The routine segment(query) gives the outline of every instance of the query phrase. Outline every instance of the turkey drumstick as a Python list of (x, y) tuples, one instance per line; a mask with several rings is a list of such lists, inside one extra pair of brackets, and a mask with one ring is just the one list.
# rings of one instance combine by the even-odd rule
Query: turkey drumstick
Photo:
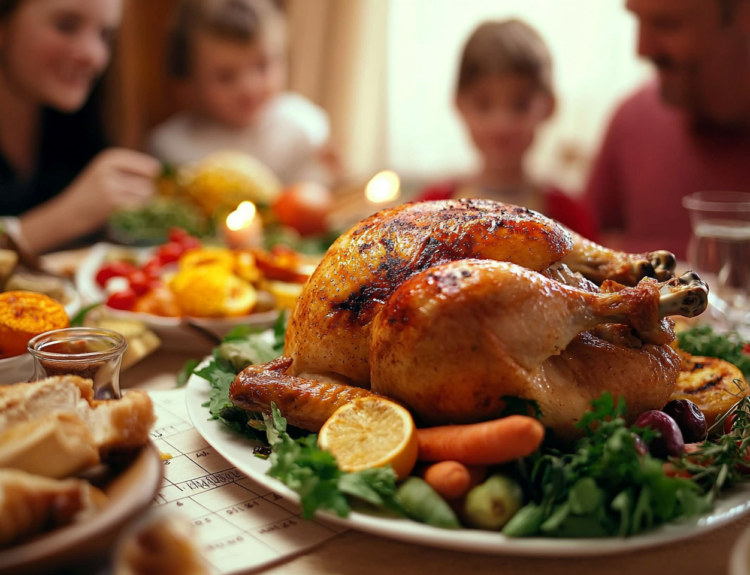
[[(670, 396), (676, 381), (680, 361), (668, 346), (648, 344), (637, 337), (638, 332), (659, 329), (662, 315), (675, 312), (674, 301), (681, 295), (683, 301), (702, 300), (705, 308), (705, 286), (695, 277), (692, 282), (661, 284), (644, 279), (638, 286), (605, 293), (593, 293), (562, 284), (514, 264), (481, 260), (466, 260), (440, 265), (409, 279), (394, 294), (374, 322), (370, 352), (371, 390), (402, 401), (428, 424), (472, 422), (499, 416), (504, 408), (503, 397), (512, 396), (535, 400), (542, 406), (546, 423), (565, 436), (595, 398), (608, 388), (620, 391), (630, 406), (660, 409)], [(585, 332), (607, 323), (632, 325), (635, 344), (617, 344)], [(583, 345), (588, 372), (573, 375), (580, 363), (574, 349)], [(688, 314), (701, 313), (701, 305), (693, 305)], [(562, 361), (549, 359), (564, 356)]]
[(562, 262), (572, 269), (595, 283), (599, 284), (608, 279), (629, 286), (635, 285), (644, 277), (656, 278), (660, 281), (667, 281), (673, 277), (676, 264), (676, 258), (672, 253), (662, 250), (641, 254), (630, 254), (603, 247), (567, 229), (573, 241), (572, 250), (562, 258)]

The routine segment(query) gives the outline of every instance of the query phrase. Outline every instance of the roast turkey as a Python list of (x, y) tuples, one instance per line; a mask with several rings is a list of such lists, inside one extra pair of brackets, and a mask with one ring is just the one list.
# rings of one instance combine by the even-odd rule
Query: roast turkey
[(548, 218), (523, 208), (478, 199), (407, 204), (383, 211), (358, 224), (334, 243), (305, 287), (289, 322), (284, 355), (289, 358), (268, 367), (249, 367), (232, 385), (232, 401), (248, 409), (267, 410), (271, 400), (291, 402), (305, 427), (315, 429), (358, 386), (393, 398), (408, 406), (423, 424), (474, 422), (499, 416), (509, 396), (538, 401), (546, 424), (565, 437), (575, 434), (573, 425), (605, 389), (625, 398), (632, 414), (663, 406), (673, 391), (681, 363), (668, 344), (674, 337), (668, 315), (697, 315), (706, 308), (707, 288), (694, 273), (673, 279), (675, 258), (665, 251), (634, 255), (609, 250), (575, 235)]

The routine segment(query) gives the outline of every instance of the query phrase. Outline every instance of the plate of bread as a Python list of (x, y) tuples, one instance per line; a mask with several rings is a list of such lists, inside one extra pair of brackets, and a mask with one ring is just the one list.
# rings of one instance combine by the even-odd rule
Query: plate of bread
[(108, 552), (123, 528), (149, 506), (162, 481), (162, 463), (158, 452), (149, 441), (149, 433), (155, 419), (152, 402), (145, 392), (134, 390), (115, 400), (95, 400), (92, 381), (73, 376), (59, 376), (35, 382), (0, 386), (0, 573), (51, 572), (86, 565), (90, 568)]

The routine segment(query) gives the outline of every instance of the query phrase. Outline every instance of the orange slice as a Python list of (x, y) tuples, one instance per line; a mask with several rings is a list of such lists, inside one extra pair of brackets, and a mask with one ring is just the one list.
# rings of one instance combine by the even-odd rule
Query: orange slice
[(418, 451), (418, 445), (415, 424), (409, 412), (400, 405), (381, 397), (368, 397), (357, 399), (339, 408), (326, 422), (321, 429), (318, 441), (321, 449), (329, 450), (335, 457), (341, 469), (348, 472), (354, 472), (366, 469), (391, 465), (400, 480), (407, 477), (416, 463)]

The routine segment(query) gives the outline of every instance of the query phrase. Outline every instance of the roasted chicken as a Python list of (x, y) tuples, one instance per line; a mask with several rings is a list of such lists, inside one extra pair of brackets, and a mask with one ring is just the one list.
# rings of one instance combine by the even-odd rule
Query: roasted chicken
[(673, 391), (680, 362), (668, 344), (673, 338), (669, 315), (697, 315), (706, 307), (707, 289), (695, 274), (672, 280), (675, 258), (664, 251), (632, 256), (606, 249), (575, 235), (545, 217), (522, 208), (478, 199), (409, 204), (380, 212), (351, 229), (333, 245), (307, 284), (289, 323), (283, 363), (251, 368), (239, 375), (231, 390), (232, 401), (246, 408), (266, 410), (272, 401), (294, 405), (292, 421), (314, 430), (358, 386), (403, 402), (425, 424), (477, 421), (499, 416), (504, 406), (503, 397), (512, 396), (536, 400), (543, 409), (545, 423), (566, 437), (573, 434), (573, 425), (605, 389), (624, 397), (634, 414), (664, 405)]

